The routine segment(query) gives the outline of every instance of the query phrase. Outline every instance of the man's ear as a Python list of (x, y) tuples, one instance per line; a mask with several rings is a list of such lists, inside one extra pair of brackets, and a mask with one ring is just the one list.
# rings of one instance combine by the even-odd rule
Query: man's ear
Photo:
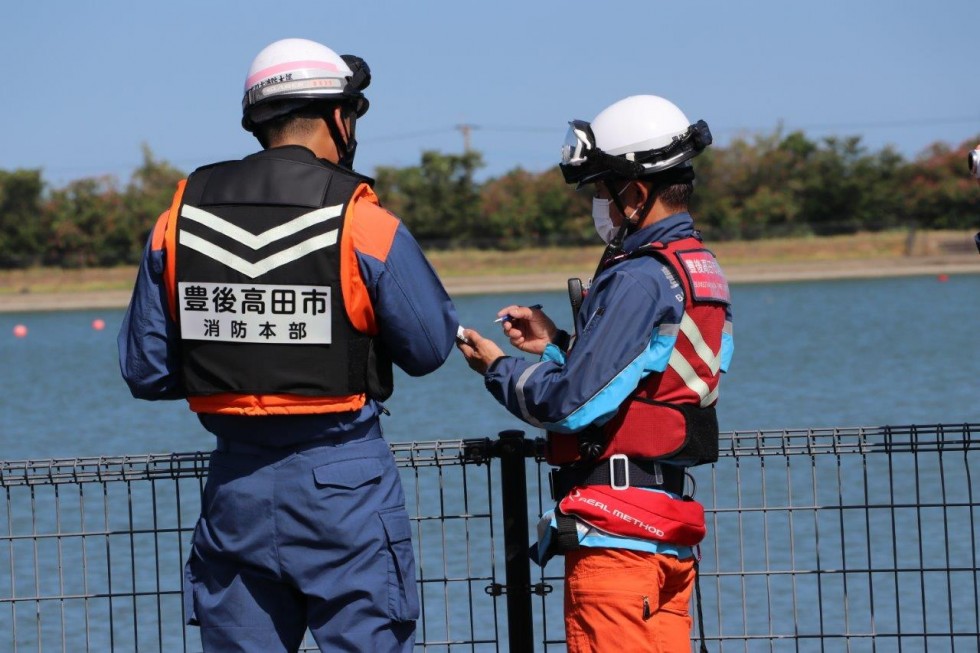
[(629, 189), (626, 194), (626, 202), (630, 205), (636, 208), (642, 208), (645, 204), (651, 192), (650, 186), (646, 183), (640, 180), (636, 180), (630, 184)]
[(332, 118), (340, 133), (344, 138), (347, 143), (350, 139), (350, 131), (347, 125), (342, 108), (339, 106), (334, 106), (332, 114)]

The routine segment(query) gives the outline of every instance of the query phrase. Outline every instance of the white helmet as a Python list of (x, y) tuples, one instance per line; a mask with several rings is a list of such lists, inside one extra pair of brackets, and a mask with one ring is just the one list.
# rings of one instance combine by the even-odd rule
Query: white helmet
[(681, 165), (690, 166), (686, 163), (713, 142), (709, 129), (703, 119), (692, 125), (682, 111), (671, 102), (661, 97), (650, 95), (637, 95), (620, 100), (600, 112), (591, 123), (573, 119), (563, 147), (560, 167), (567, 183), (583, 184), (611, 177), (634, 179), (650, 176)]
[(364, 60), (352, 55), (339, 55), (326, 46), (310, 40), (291, 38), (277, 41), (264, 48), (252, 62), (244, 87), (242, 124), (245, 129), (253, 132), (256, 125), (291, 112), (316, 101), (348, 102), (360, 117), (367, 111), (369, 104), (361, 92), (370, 84), (370, 71)]

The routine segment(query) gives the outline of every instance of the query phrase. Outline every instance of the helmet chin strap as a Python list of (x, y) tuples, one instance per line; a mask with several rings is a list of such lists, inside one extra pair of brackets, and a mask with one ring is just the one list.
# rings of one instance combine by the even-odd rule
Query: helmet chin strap
[(635, 231), (651, 210), (656, 200), (656, 193), (651, 189), (642, 207), (634, 210), (630, 216), (626, 218), (626, 210), (619, 193), (609, 193), (619, 212), (624, 218), (615, 235), (605, 249), (593, 277), (597, 277), (600, 271), (606, 267), (610, 260), (624, 253), (622, 245), (626, 237)]
[[(350, 131), (346, 139), (338, 127), (332, 107), (324, 116), (327, 125), (336, 147), (338, 155), (338, 165), (349, 169), (353, 169), (353, 162), (357, 144), (354, 134), (354, 126), (353, 122), (357, 117), (352, 118), (352, 123)], [(343, 109), (341, 109), (341, 116), (343, 121)]]
[[(651, 187), (648, 192), (647, 197), (642, 207), (635, 209), (629, 217), (625, 217), (626, 215), (625, 207), (619, 194), (614, 195), (612, 198), (618, 210), (625, 218), (618, 234), (626, 235), (635, 231), (639, 224), (643, 222), (651, 210), (657, 198), (655, 188)], [(625, 232), (622, 227), (626, 227)]]

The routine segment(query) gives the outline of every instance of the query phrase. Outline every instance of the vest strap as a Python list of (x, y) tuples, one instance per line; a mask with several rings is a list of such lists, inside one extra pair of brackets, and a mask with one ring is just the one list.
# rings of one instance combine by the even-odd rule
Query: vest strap
[(577, 525), (577, 521), (573, 516), (566, 514), (556, 507), (555, 512), (555, 516), (557, 528), (556, 536), (552, 546), (556, 547), (558, 552), (562, 554), (567, 551), (579, 548), (579, 543)]
[(593, 485), (603, 485), (618, 489), (629, 487), (637, 487), (663, 490), (682, 496), (685, 477), (684, 467), (662, 464), (652, 460), (640, 459), (631, 459), (621, 454), (608, 459), (584, 466), (575, 465), (553, 469), (549, 475), (552, 499), (558, 502), (570, 492), (572, 488)]

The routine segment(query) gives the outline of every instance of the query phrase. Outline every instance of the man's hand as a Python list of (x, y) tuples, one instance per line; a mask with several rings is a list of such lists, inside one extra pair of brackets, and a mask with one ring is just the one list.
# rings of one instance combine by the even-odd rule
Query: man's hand
[(503, 351), (491, 340), (483, 337), (473, 329), (464, 329), (462, 333), (464, 339), (457, 339), (457, 347), (465, 357), (470, 368), (483, 375), (495, 360), (504, 356)]
[(528, 353), (541, 355), (546, 347), (552, 340), (557, 331), (557, 327), (549, 317), (538, 308), (512, 305), (498, 311), (498, 317), (508, 317), (502, 322), (503, 331), (513, 346)]

